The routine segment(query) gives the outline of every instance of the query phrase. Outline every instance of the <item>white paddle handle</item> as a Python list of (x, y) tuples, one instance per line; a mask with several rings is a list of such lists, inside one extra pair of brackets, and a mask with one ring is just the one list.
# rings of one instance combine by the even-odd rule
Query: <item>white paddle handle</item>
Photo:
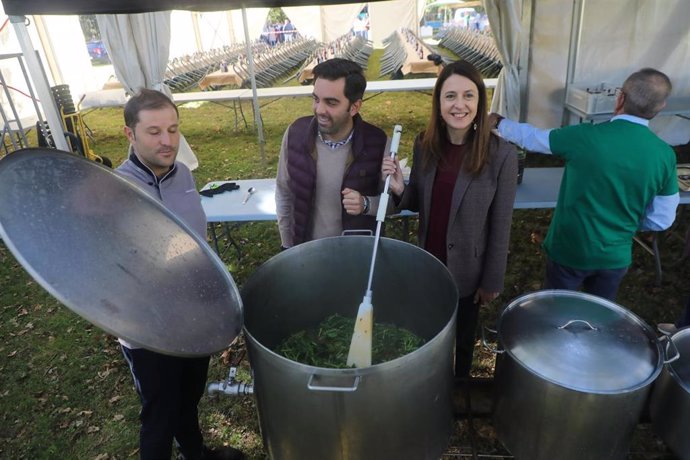
[[(376, 220), (382, 223), (385, 219), (386, 212), (388, 205), (389, 195), (388, 191), (391, 178), (389, 174), (386, 178), (384, 188), (379, 201), (379, 206), (377, 212)], [(390, 148), (390, 158), (395, 159), (398, 151), (402, 130), (402, 125), (394, 125), (393, 135)]]

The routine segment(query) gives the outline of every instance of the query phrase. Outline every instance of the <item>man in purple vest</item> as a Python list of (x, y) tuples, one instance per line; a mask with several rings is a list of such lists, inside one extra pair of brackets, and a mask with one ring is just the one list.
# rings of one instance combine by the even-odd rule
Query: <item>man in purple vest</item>
[(362, 120), (359, 114), (366, 83), (362, 68), (354, 62), (339, 57), (319, 63), (314, 69), (313, 116), (299, 118), (289, 126), (283, 137), (277, 174), (276, 207), (282, 247), (288, 248), (306, 241), (340, 235), (343, 230), (375, 230), (375, 218), (382, 184), (380, 174), (381, 162), (387, 146), (387, 136), (381, 129)]

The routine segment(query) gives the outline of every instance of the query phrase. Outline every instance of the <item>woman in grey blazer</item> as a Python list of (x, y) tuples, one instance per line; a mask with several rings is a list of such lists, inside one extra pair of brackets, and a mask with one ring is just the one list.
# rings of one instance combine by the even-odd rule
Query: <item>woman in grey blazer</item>
[(488, 118), (488, 108), (486, 90), (481, 74), (467, 61), (458, 61), (446, 66), (438, 78), (433, 92), (432, 111), (427, 128), (415, 140), (413, 161), (409, 183), (405, 186), (398, 161), (385, 158), (381, 169), (384, 175), (392, 174), (390, 186), (398, 208), (419, 211), (419, 245), (446, 264), (456, 283), (460, 297), (458, 311), (455, 373), (458, 378), (469, 377), (472, 361), (479, 307), (495, 299), (503, 288), (513, 207), (517, 183), (517, 153), (515, 147), (492, 134)]

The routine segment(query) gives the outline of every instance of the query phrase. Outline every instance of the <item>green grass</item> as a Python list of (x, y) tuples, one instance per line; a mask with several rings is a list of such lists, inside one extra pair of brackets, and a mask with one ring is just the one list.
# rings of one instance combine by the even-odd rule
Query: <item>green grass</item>
[[(5, 246), (0, 243), (0, 433), (0, 458), (35, 459), (120, 459), (137, 458), (138, 415), (139, 405), (129, 372), (115, 339), (77, 317), (38, 286), (17, 263)], [(242, 107), (251, 127), (235, 129), (233, 111), (227, 107), (208, 103), (192, 108), (181, 108), (182, 130), (199, 158), (200, 166), (194, 173), (198, 187), (211, 180), (274, 177), (282, 133), (293, 119), (311, 112), (310, 98), (282, 98), (264, 106), (262, 111), (266, 140), (266, 163), (261, 161), (249, 103)], [(682, 240), (671, 237), (662, 239), (662, 254), (665, 271), (662, 287), (654, 286), (653, 260), (636, 245), (633, 264), (621, 288), (619, 303), (638, 314), (650, 324), (673, 320), (680, 311), (690, 290), (687, 281), (690, 277), (687, 263), (678, 262), (683, 246)], [(543, 271), (543, 256), (539, 246), (552, 216), (549, 210), (520, 210), (514, 214), (509, 260), (504, 293), (482, 312), (482, 322), (494, 324), (503, 306), (517, 296), (540, 288)], [(201, 422), (209, 445), (231, 444), (242, 448), (256, 459), (264, 457), (253, 398), (204, 397), (201, 404)], [(416, 93), (383, 93), (365, 101), (362, 116), (390, 133), (394, 124), (399, 123), (404, 129), (400, 150), (402, 158), (409, 155), (414, 137), (426, 124), (430, 103), (429, 94)], [(257, 222), (240, 226), (234, 231), (243, 252), (239, 261), (231, 249), (222, 258), (240, 287), (256, 268), (280, 250), (276, 222)], [(116, 166), (125, 158), (127, 145), (122, 129), (121, 109), (99, 109), (88, 114), (85, 120), (94, 133), (93, 149), (100, 155), (110, 157)], [(241, 343), (235, 345), (226, 353), (212, 357), (209, 381), (225, 379), (229, 360), (243, 352)], [(492, 376), (493, 357), (480, 350), (476, 359), (474, 375)], [(402, 237), (400, 221), (389, 225), (389, 236)], [(528, 165), (549, 165), (551, 160), (529, 156)], [(243, 374), (248, 376), (247, 359), (243, 363)], [(460, 430), (454, 440), (466, 438)], [(687, 220), (682, 220), (681, 230), (687, 229)], [(370, 67), (374, 79), (379, 70)]]

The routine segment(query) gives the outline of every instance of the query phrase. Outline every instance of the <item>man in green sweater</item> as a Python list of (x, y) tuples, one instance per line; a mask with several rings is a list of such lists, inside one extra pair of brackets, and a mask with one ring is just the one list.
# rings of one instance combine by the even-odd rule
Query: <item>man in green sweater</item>
[(585, 292), (615, 300), (620, 283), (631, 262), (633, 236), (638, 231), (662, 231), (673, 223), (679, 199), (675, 155), (671, 148), (648, 128), (649, 121), (664, 107), (672, 86), (668, 76), (654, 69), (644, 68), (627, 77), (617, 97), (613, 118), (606, 123), (573, 125), (557, 129), (538, 129), (528, 124), (514, 122), (492, 113), (490, 117), (502, 137), (528, 150), (555, 155), (565, 160), (565, 167), (557, 204), (547, 236), (543, 244), (547, 254), (545, 288), (574, 290), (582, 286)]

